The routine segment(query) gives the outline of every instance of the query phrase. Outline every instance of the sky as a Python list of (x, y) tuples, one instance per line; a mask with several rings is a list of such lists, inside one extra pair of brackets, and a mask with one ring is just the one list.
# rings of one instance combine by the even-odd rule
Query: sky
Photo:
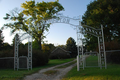
[[(68, 38), (71, 37), (76, 41), (77, 41), (76, 29), (75, 28), (77, 27), (73, 26), (69, 25), (70, 24), (58, 23), (53, 23), (55, 24), (51, 24), (49, 31), (44, 33), (46, 36), (47, 37), (43, 40), (47, 43), (51, 43), (57, 45), (65, 45)], [(87, 5), (92, 1), (95, 1), (93, 0), (59, 0), (59, 3), (64, 7), (64, 11), (59, 12), (61, 13), (65, 16), (72, 18), (73, 18), (77, 17), (82, 18), (82, 17), (87, 9)], [(6, 13), (11, 13), (9, 12), (15, 8), (17, 8), (21, 9), (21, 4), (24, 3), (26, 2), (24, 1), (31, 1), (29, 0), (0, 0), (0, 28), (6, 23), (9, 21), (6, 21), (2, 18), (5, 17)], [(8, 28), (3, 30), (4, 42), (9, 42), (7, 43), (12, 44), (12, 39), (13, 41), (14, 34), (12, 35), (10, 31), (12, 30)], [(52, 1), (56, 1), (54, 0), (35, 0), (36, 2), (40, 2), (44, 1), (47, 2)], [(24, 40), (23, 43), (27, 42), (27, 40)], [(79, 22), (78, 24), (73, 22), (74, 24), (79, 25)], [(78, 22), (80, 21), (75, 21)]]

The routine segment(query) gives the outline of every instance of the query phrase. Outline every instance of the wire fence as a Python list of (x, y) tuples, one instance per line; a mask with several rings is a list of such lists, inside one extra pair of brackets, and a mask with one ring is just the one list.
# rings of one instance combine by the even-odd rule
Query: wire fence
[[(100, 67), (98, 61), (99, 61), (98, 58), (98, 54), (100, 53), (96, 52), (85, 52), (84, 55), (88, 55), (90, 56), (85, 59), (85, 64), (84, 62), (85, 66), (86, 67)], [(107, 63), (115, 63), (120, 64), (120, 50), (107, 50), (105, 51), (106, 53), (106, 59)]]

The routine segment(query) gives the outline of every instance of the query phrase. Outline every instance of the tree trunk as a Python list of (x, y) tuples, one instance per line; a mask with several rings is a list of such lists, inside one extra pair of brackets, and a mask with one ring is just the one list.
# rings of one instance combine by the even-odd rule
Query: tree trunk
[(40, 51), (41, 49), (42, 51), (41, 41), (41, 39), (38, 43)]
[(37, 41), (39, 46), (39, 50), (42, 50), (41, 39), (41, 38), (35, 40)]

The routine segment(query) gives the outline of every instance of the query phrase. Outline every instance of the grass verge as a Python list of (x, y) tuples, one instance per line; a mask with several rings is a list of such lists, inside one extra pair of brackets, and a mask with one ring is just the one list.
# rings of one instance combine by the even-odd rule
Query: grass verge
[(0, 69), (0, 80), (16, 80), (21, 79), (25, 76), (31, 74), (32, 74), (39, 71), (40, 70), (44, 68), (46, 68), (57, 65), (68, 62), (74, 60), (74, 58), (70, 58), (72, 59), (58, 59), (50, 60), (49, 63), (43, 66), (38, 67), (34, 68), (33, 69), (28, 71), (29, 70), (21, 70), (15, 71), (12, 69)]
[(44, 74), (49, 75), (53, 75), (59, 71), (55, 70), (49, 70), (45, 72), (44, 73)]
[(71, 62), (65, 65), (57, 67), (55, 68), (65, 68), (77, 62), (78, 61), (75, 61)]
[[(95, 67), (93, 67), (85, 68), (85, 70), (81, 69), (79, 70), (81, 71), (77, 71), (77, 67), (75, 67), (65, 75), (65, 77), (61, 80), (120, 80), (120, 65), (118, 64), (107, 64), (107, 69), (103, 69), (105, 68), (101, 69), (98, 67), (93, 68)], [(92, 59), (91, 57), (90, 59)]]

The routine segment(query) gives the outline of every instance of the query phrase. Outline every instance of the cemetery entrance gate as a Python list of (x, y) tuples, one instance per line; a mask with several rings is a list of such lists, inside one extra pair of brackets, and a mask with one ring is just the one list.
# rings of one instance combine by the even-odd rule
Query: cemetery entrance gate
[[(82, 41), (83, 43), (82, 38), (83, 38), (82, 35), (84, 32), (92, 35), (97, 37), (98, 39), (99, 52), (98, 54), (99, 58), (98, 62), (101, 69), (102, 69), (102, 67), (108, 68), (107, 67), (106, 60), (106, 56), (104, 42), (104, 38), (103, 27), (101, 24), (101, 29), (96, 29), (92, 27), (85, 25), (81, 25), (81, 21), (80, 18), (71, 18), (63, 16), (59, 15), (61, 16), (58, 15), (59, 18), (51, 19), (50, 19), (46, 21), (43, 20), (43, 23), (45, 23), (44, 25), (48, 24), (57, 23), (63, 23), (71, 25), (75, 27), (76, 27), (77, 39), (77, 49), (78, 53), (77, 58), (77, 71), (81, 70), (80, 69), (80, 64), (82, 64), (82, 68), (84, 69), (85, 65), (84, 67), (85, 62), (84, 64), (83, 49), (83, 45)], [(14, 61), (14, 70), (17, 69), (18, 71), (19, 67), (19, 63), (18, 50), (18, 46), (20, 42), (21, 40), (22, 42), (22, 38), (21, 37), (25, 35), (23, 35), (20, 37), (19, 38), (16, 34), (15, 41), (15, 46)], [(27, 69), (32, 69), (32, 36), (30, 35), (26, 38), (28, 38), (28, 50), (27, 65)], [(72, 21), (77, 21), (78, 23), (78, 25), (73, 24), (75, 23), (72, 24)], [(82, 53), (82, 57), (80, 59), (80, 53)], [(40, 24), (39, 22), (38, 25)]]

